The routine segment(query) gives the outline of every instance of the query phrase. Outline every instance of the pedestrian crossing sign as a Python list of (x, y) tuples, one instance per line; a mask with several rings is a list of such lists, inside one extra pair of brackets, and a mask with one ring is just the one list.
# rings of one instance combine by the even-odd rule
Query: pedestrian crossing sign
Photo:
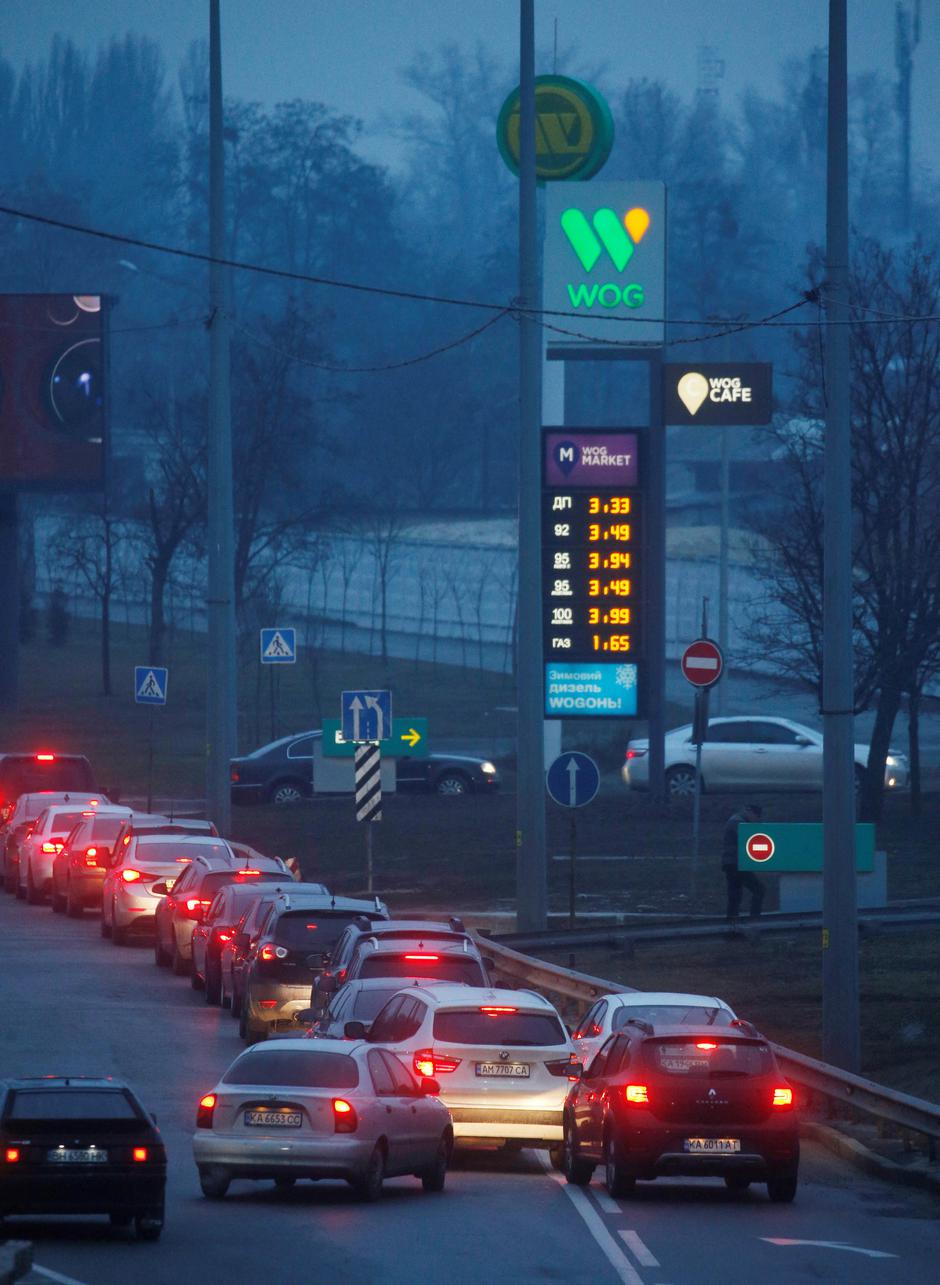
[(135, 702), (150, 705), (165, 705), (167, 701), (168, 675), (168, 668), (155, 666), (137, 666), (135, 670), (134, 688), (135, 694)]
[(260, 633), (260, 658), (262, 664), (291, 664), (296, 662), (296, 630), (292, 628), (280, 627), (282, 628), (261, 628)]

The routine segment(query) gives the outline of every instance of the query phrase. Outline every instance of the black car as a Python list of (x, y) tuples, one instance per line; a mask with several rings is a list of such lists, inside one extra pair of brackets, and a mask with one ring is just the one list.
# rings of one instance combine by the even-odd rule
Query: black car
[(0, 1088), (0, 1215), (107, 1214), (113, 1226), (128, 1227), (133, 1223), (139, 1239), (156, 1240), (163, 1229), (166, 1152), (155, 1122), (126, 1083), (112, 1078), (47, 1077), (6, 1081)]
[(796, 1194), (799, 1162), (799, 1137), (793, 1090), (779, 1070), (772, 1049), (751, 1024), (735, 1018), (730, 1027), (656, 1026), (634, 1019), (604, 1043), (569, 1093), (564, 1108), (564, 1169), (568, 1182), (587, 1186), (596, 1165), (603, 1164), (607, 1189), (612, 1196), (630, 1195), (636, 1181), (668, 1176), (720, 1177), (729, 1189), (743, 1192), (753, 1181), (766, 1183), (772, 1202), (791, 1202)]
[(47, 791), (70, 792), (81, 794), (95, 791), (97, 787), (89, 760), (84, 755), (47, 752), (25, 753), (7, 752), (0, 754), (0, 816), (5, 821), (19, 796)]
[[(308, 731), (281, 738), (232, 761), (230, 765), (231, 795), (233, 803), (258, 803), (293, 804), (313, 794), (313, 745), (323, 734), (319, 731)], [(492, 792), (498, 789), (499, 779), (495, 765), (484, 758), (471, 755), (431, 753), (427, 758), (396, 758), (396, 791), (401, 792), (421, 792), (449, 796)]]

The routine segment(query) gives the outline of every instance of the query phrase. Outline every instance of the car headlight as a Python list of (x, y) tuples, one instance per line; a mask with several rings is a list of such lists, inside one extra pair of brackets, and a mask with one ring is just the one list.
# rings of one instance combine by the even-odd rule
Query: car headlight
[(480, 765), (481, 772), (486, 775), (496, 775), (497, 770), (494, 764), (488, 761), (484, 761)]
[(893, 768), (902, 766), (903, 762), (902, 758), (898, 756), (888, 755), (886, 759), (886, 766)]

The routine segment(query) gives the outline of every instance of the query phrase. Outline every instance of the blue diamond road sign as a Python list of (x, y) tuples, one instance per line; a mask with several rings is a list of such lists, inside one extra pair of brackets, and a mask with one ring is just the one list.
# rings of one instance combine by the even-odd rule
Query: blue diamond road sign
[(580, 752), (570, 752), (562, 754), (553, 761), (546, 773), (546, 786), (551, 797), (558, 804), (565, 807), (581, 807), (591, 802), (598, 792), (600, 780), (599, 770), (593, 759)]
[(343, 740), (361, 743), (386, 740), (392, 733), (392, 703), (391, 692), (387, 690), (361, 690), (341, 692), (341, 728)]
[(291, 664), (296, 662), (296, 630), (292, 628), (261, 628), (260, 633), (260, 658), (262, 664)]
[(135, 702), (150, 705), (165, 705), (167, 701), (168, 675), (168, 668), (153, 666), (137, 666), (135, 670), (134, 686), (135, 696)]

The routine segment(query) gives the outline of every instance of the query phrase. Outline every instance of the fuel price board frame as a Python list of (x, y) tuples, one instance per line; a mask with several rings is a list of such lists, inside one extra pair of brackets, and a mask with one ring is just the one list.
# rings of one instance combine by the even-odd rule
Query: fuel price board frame
[(645, 602), (643, 575), (646, 499), (643, 483), (642, 429), (543, 428), (542, 551), (542, 622), (546, 717), (645, 717)]

